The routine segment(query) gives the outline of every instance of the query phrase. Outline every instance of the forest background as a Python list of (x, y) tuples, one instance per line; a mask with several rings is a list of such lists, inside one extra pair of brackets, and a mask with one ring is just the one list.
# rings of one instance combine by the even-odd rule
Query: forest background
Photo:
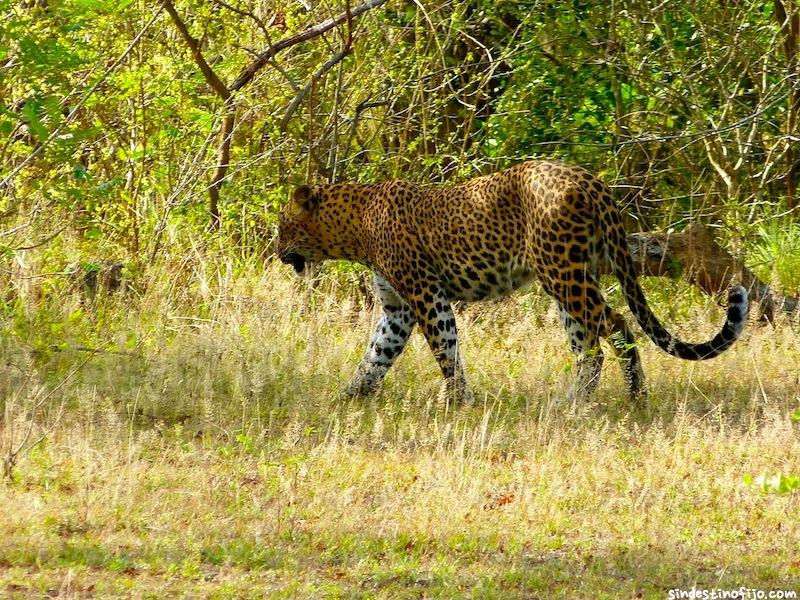
[[(729, 356), (701, 369), (645, 352), (653, 390), (648, 407), (627, 406), (620, 379), (608, 373), (594, 405), (559, 404), (572, 361), (542, 290), (460, 313), (480, 403), (459, 409), (435, 404), (436, 367), (417, 339), (375, 402), (344, 404), (337, 395), (368, 339), (372, 313), (362, 268), (342, 263), (331, 264), (311, 281), (296, 280), (272, 255), (277, 212), (298, 183), (402, 179), (440, 185), (491, 172), (531, 157), (558, 158), (594, 170), (612, 186), (630, 231), (683, 231), (691, 222), (703, 222), (732, 255), (785, 295), (800, 292), (800, 254), (798, 122), (800, 115), (800, 8), (791, 0), (432, 1), (381, 0), (269, 2), (250, 0), (0, 0), (0, 452), (4, 481), (0, 497), (11, 510), (0, 518), (0, 588), (11, 594), (111, 595), (172, 593), (232, 597), (263, 594), (490, 597), (655, 595), (694, 584), (790, 588), (799, 576), (797, 507), (800, 391), (798, 337), (790, 322), (755, 326)], [(717, 326), (723, 314), (712, 300), (680, 280), (646, 280), (648, 296), (660, 317), (702, 338)]]

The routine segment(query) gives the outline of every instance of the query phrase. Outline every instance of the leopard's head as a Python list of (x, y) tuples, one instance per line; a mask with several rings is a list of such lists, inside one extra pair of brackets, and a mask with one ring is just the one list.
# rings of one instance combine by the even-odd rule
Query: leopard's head
[(292, 265), (297, 274), (303, 274), (308, 262), (316, 262), (329, 258), (326, 251), (327, 245), (320, 229), (319, 217), (322, 194), (318, 186), (303, 185), (296, 189), (290, 202), (281, 209), (279, 216), (277, 247), (277, 255), (283, 263)]

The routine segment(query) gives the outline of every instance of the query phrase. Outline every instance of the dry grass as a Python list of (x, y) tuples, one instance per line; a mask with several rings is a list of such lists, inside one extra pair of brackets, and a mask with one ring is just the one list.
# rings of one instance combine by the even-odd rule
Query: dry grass
[[(535, 293), (464, 311), (460, 318), (469, 370), (478, 399), (473, 406), (449, 407), (436, 404), (439, 374), (422, 338), (416, 334), (377, 398), (357, 403), (338, 397), (368, 340), (372, 314), (337, 290), (331, 279), (312, 292), (278, 266), (252, 277), (233, 277), (233, 269), (196, 260), (159, 278), (138, 301), (109, 299), (91, 311), (77, 312), (77, 299), (53, 303), (65, 324), (44, 334), (35, 313), (11, 323), (2, 339), (0, 450), (25, 436), (44, 441), (19, 457), (12, 480), (0, 485), (0, 596), (253, 598), (272, 597), (620, 598), (637, 596), (664, 598), (673, 587), (800, 589), (800, 528), (797, 493), (766, 493), (744, 482), (746, 475), (800, 474), (800, 435), (789, 415), (800, 407), (800, 336), (792, 327), (750, 328), (743, 341), (719, 359), (701, 364), (681, 362), (642, 342), (651, 395), (647, 406), (629, 407), (618, 370), (609, 357), (595, 401), (574, 407), (563, 401), (572, 360), (547, 301)], [(694, 339), (710, 336), (724, 315), (711, 303), (665, 302), (663, 293), (656, 308), (674, 307), (664, 320)], [(87, 356), (84, 346), (106, 346), (49, 397), (47, 393)]]

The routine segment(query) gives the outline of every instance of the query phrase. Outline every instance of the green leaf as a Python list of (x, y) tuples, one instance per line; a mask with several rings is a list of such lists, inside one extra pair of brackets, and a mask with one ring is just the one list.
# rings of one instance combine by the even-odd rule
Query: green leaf
[(88, 177), (87, 168), (83, 165), (79, 163), (73, 166), (73, 174), (74, 178), (78, 181), (85, 181)]
[(780, 473), (772, 475), (761, 474), (755, 477), (747, 473), (742, 479), (746, 485), (758, 488), (762, 493), (773, 493), (781, 495), (792, 493), (800, 489), (800, 476), (791, 474), (787, 475)]
[(41, 106), (39, 102), (34, 100), (35, 101), (26, 102), (21, 111), (22, 118), (28, 126), (31, 132), (40, 140), (46, 139), (48, 135), (48, 130), (41, 121), (38, 114), (39, 109)]
[(633, 86), (628, 83), (621, 83), (620, 86), (620, 92), (623, 102), (628, 105), (633, 98)]
[(778, 489), (778, 493), (783, 494), (790, 493), (796, 490), (800, 489), (800, 476), (794, 475), (787, 475), (785, 476), (781, 476), (779, 483)]
[[(102, 231), (97, 227), (91, 227), (84, 232), (84, 238), (88, 240), (96, 240), (102, 237)], [(99, 270), (96, 268), (92, 270)]]

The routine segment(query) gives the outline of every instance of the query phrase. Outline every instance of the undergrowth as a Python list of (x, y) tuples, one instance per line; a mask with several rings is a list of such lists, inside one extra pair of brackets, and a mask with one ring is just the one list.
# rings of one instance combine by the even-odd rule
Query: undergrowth
[[(742, 340), (720, 358), (704, 363), (686, 363), (664, 355), (642, 337), (641, 346), (649, 387), (648, 402), (632, 407), (610, 352), (598, 392), (591, 402), (574, 405), (564, 401), (573, 361), (550, 301), (537, 289), (493, 303), (461, 307), (457, 316), (476, 402), (465, 407), (438, 404), (439, 373), (422, 337), (416, 334), (375, 399), (347, 400), (341, 394), (361, 355), (377, 315), (355, 288), (359, 272), (322, 274), (316, 282), (294, 278), (282, 264), (240, 266), (224, 259), (210, 261), (199, 252), (179, 262), (162, 261), (137, 288), (89, 300), (69, 288), (43, 293), (31, 287), (6, 303), (0, 353), (0, 447), (8, 468), (0, 493), (0, 593), (19, 598), (58, 594), (67, 597), (386, 597), (574, 598), (665, 597), (668, 589), (697, 587), (791, 589), (799, 579), (797, 497), (791, 478), (800, 472), (798, 425), (790, 416), (800, 408), (800, 347), (797, 330), (788, 323), (748, 327)], [(691, 341), (711, 337), (724, 319), (724, 309), (684, 288), (645, 282), (655, 310), (671, 329)]]

